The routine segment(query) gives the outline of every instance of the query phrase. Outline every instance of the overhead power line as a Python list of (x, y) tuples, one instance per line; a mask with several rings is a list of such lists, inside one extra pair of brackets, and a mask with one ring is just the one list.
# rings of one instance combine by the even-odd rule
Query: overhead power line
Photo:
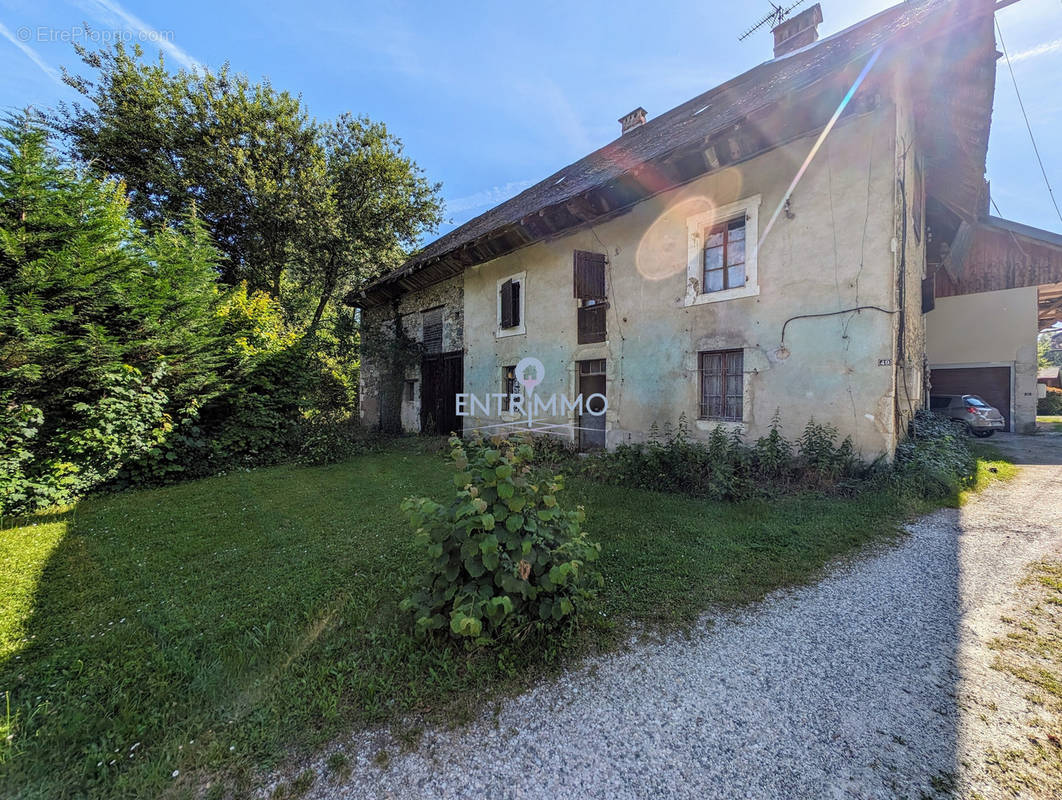
[(1002, 33), (997, 19), (995, 19), (995, 25), (1012, 80), (1021, 111), (1023, 115), (1033, 148), (1037, 160), (1053, 205), (1061, 223), (1062, 221), (1062, 214), (1060, 210), (1043, 163), (1018, 86), (1012, 64), (1003, 39)]

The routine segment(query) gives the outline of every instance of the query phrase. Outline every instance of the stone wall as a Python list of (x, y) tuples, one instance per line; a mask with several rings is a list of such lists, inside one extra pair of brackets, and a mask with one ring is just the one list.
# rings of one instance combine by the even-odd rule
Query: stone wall
[(423, 312), (442, 306), (443, 312), (443, 352), (464, 351), (464, 322), (463, 277), (459, 275), (444, 282), (402, 296), (395, 306), (383, 306), (362, 310), (362, 334), (364, 343), (360, 373), (360, 413), (363, 424), (371, 428), (379, 428), (383, 406), (391, 402), (401, 403), (401, 422), (403, 430), (414, 433), (420, 431), (420, 368), (417, 360), (407, 360), (402, 369), (402, 380), (413, 382), (412, 399), (403, 384), (400, 398), (391, 399), (388, 395), (389, 349), (394, 341), (395, 315), (400, 319), (406, 337), (418, 344), (423, 344)]

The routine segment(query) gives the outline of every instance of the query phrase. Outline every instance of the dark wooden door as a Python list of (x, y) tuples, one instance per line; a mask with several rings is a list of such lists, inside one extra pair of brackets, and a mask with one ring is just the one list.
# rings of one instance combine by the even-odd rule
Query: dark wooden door
[(1007, 430), (1011, 430), (1011, 367), (972, 367), (964, 368), (931, 369), (931, 395), (949, 395), (972, 394), (978, 395), (988, 403), (998, 409), (1005, 419)]
[(456, 396), (463, 391), (463, 355), (460, 351), (438, 355), (426, 356), (422, 359), (421, 372), (421, 405), (420, 414), (421, 432), (428, 434), (448, 434), (452, 432), (460, 433), (462, 429), (462, 418), (456, 414)]

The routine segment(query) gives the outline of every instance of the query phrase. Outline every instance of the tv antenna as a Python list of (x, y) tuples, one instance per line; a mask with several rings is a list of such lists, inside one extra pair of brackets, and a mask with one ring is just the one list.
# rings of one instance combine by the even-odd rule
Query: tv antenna
[(794, 9), (807, 0), (796, 0), (798, 1), (787, 7), (770, 2), (773, 10), (738, 37), (741, 42), (769, 22), (776, 26), (785, 20)]

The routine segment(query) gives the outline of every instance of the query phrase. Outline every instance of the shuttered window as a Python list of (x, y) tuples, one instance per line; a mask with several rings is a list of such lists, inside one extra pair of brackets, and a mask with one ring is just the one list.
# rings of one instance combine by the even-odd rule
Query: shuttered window
[(935, 275), (931, 275), (921, 281), (922, 312), (927, 313), (935, 308)]
[(574, 296), (581, 300), (603, 300), (606, 296), (606, 278), (605, 274), (606, 258), (604, 254), (576, 250), (574, 254), (574, 277), (573, 282)]
[(577, 344), (598, 343), (606, 341), (606, 310), (608, 306), (606, 299), (606, 258), (605, 254), (575, 250), (573, 261), (573, 292), (580, 304), (577, 313)]
[(503, 283), (500, 289), (500, 299), (501, 317), (500, 328), (505, 329), (518, 327), (521, 321), (520, 316), (520, 295), (522, 287), (520, 282), (510, 279)]
[(741, 421), (743, 417), (743, 350), (727, 350), (703, 352), (699, 354), (700, 385), (701, 393), (699, 417), (703, 419), (715, 419), (731, 421)]
[(577, 344), (583, 344), (605, 342), (607, 338), (606, 331), (606, 311), (609, 304), (601, 302), (594, 305), (579, 307), (577, 314)]
[(443, 346), (443, 309), (440, 307), (422, 312), (423, 340), (424, 351), (429, 354), (437, 354), (442, 352)]

